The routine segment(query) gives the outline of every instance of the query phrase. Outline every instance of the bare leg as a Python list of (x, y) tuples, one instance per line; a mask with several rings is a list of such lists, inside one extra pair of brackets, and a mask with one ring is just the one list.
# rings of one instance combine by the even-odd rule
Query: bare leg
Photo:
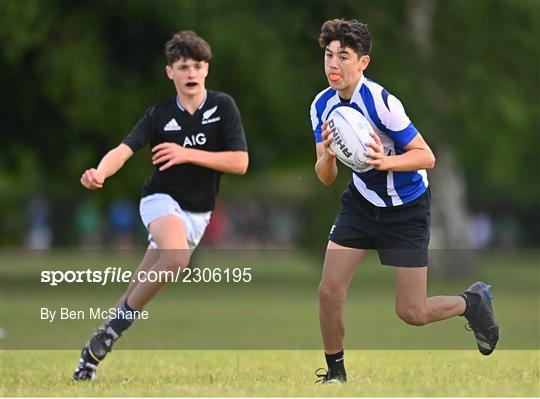
[[(175, 273), (179, 269), (187, 267), (190, 258), (189, 247), (186, 238), (184, 226), (182, 220), (175, 216), (164, 216), (152, 222), (149, 227), (150, 232), (159, 249), (155, 250), (157, 257), (151, 256), (155, 261), (147, 270), (156, 272), (169, 270)], [(148, 281), (139, 281), (128, 295), (127, 300), (129, 306), (134, 309), (140, 310), (169, 282), (163, 280), (152, 282)]]
[(422, 325), (460, 315), (465, 311), (465, 300), (459, 296), (436, 296), (427, 298), (427, 267), (416, 267), (412, 268), (402, 267), (398, 267), (396, 270), (397, 281), (396, 286), (396, 312), (401, 319), (407, 323), (413, 325)]
[[(141, 263), (135, 272), (133, 276), (137, 276), (140, 271), (148, 271), (157, 261), (159, 257), (159, 251), (155, 249), (148, 247), (144, 257)], [(119, 308), (122, 306), (126, 299), (139, 283), (138, 278), (134, 278), (129, 284), (124, 294), (120, 297), (115, 305), (115, 308)]]
[[(184, 225), (181, 219), (175, 216), (164, 216), (157, 219), (150, 224), (149, 228), (154, 240), (158, 246), (157, 250), (148, 249), (142, 262), (137, 271), (159, 271), (163, 270), (175, 272), (180, 270), (188, 265), (190, 252), (185, 233)], [(89, 380), (94, 378), (99, 363), (104, 359), (114, 343), (131, 324), (133, 320), (118, 317), (110, 320), (103, 324), (83, 348), (78, 366), (73, 375), (73, 380)], [(140, 310), (151, 300), (168, 281), (162, 280), (154, 283), (140, 279), (141, 276), (135, 275), (135, 280), (130, 283), (126, 291), (116, 304), (116, 308), (121, 307), (124, 301), (133, 309)]]
[(343, 348), (343, 344), (345, 331), (344, 322), (344, 305), (348, 289), (351, 281), (357, 268), (365, 253), (365, 250), (348, 248), (339, 245), (329, 240), (327, 247), (321, 281), (319, 288), (319, 310), (320, 324), (323, 340), (325, 352), (328, 354), (339, 353)]

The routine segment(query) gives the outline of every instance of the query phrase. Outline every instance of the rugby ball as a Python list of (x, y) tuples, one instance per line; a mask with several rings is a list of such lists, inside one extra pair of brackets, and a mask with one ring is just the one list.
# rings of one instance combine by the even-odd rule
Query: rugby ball
[(370, 142), (376, 143), (369, 133), (373, 131), (373, 128), (362, 114), (354, 108), (346, 106), (342, 106), (335, 109), (330, 113), (328, 118), (329, 122), (328, 126), (331, 130), (330, 136), (333, 137), (330, 147), (335, 153), (337, 158), (344, 164), (353, 169), (363, 172), (368, 171), (374, 167), (365, 163), (369, 158), (365, 156), (365, 153), (373, 150), (365, 144)]

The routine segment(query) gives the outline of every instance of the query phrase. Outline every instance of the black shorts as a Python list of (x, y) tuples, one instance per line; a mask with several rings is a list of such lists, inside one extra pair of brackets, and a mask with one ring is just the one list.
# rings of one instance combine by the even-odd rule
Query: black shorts
[(336, 218), (328, 239), (342, 246), (361, 249), (377, 249), (382, 264), (403, 267), (422, 267), (428, 265), (428, 248), (430, 232), (431, 210), (431, 197), (429, 187), (420, 197), (406, 204), (390, 207), (377, 207), (363, 197), (351, 182), (348, 189), (341, 196), (342, 207)]

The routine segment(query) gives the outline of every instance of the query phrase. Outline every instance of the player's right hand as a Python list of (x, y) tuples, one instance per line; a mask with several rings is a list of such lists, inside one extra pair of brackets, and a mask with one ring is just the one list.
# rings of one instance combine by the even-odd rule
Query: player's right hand
[(322, 143), (324, 146), (326, 155), (327, 155), (331, 157), (335, 157), (336, 155), (334, 151), (330, 148), (330, 144), (333, 140), (333, 137), (331, 136), (330, 135), (332, 131), (330, 128), (328, 128), (329, 121), (325, 121), (322, 126), (321, 128), (322, 132), (322, 139), (323, 139)]
[(92, 168), (85, 171), (82, 176), (80, 180), (81, 184), (86, 188), (92, 190), (98, 189), (103, 187), (104, 179), (101, 172), (94, 168)]

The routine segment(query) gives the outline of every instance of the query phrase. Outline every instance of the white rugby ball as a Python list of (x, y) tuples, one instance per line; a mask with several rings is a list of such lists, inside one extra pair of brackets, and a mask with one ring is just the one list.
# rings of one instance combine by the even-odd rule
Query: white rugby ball
[(365, 163), (369, 158), (363, 154), (373, 150), (365, 144), (369, 142), (376, 143), (369, 133), (373, 131), (373, 128), (362, 114), (354, 108), (346, 106), (342, 106), (333, 110), (328, 117), (329, 122), (328, 126), (331, 130), (331, 135), (333, 139), (329, 147), (336, 153), (336, 157), (345, 165), (360, 172), (364, 172), (374, 167)]

